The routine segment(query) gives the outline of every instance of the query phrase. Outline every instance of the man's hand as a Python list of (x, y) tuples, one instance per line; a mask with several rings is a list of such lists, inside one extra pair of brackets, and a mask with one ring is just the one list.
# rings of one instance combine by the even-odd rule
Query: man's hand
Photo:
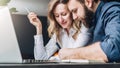
[(63, 48), (60, 50), (58, 54), (61, 60), (68, 59), (80, 59), (93, 60), (98, 60), (106, 62), (108, 62), (107, 56), (106, 55), (102, 50), (100, 46), (100, 42), (96, 42), (96, 43), (89, 45), (85, 47), (75, 48)]
[(62, 58), (62, 60), (65, 59), (76, 59), (78, 57), (77, 53), (75, 53), (76, 48), (62, 48), (61, 51), (60, 49), (58, 54), (61, 60)]

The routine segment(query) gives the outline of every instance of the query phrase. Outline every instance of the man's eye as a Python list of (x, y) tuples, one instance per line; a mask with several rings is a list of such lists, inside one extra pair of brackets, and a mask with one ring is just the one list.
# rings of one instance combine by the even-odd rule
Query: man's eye
[(77, 11), (77, 9), (73, 10), (73, 13), (76, 13)]
[(65, 13), (61, 14), (64, 16), (67, 14)]

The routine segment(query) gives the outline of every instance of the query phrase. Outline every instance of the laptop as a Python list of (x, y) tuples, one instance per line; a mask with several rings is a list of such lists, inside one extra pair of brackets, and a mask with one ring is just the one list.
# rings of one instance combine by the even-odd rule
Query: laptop
[(15, 32), (12, 22), (11, 16), (8, 8), (7, 7), (3, 7), (1, 8), (0, 9), (0, 63), (22, 63), (22, 58), (19, 47)]

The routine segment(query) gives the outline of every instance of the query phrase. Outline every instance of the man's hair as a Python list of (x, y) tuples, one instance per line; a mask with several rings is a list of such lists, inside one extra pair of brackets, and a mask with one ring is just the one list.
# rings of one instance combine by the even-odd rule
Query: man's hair
[[(75, 0), (81, 3), (85, 3), (85, 0)], [(63, 0), (63, 1), (66, 5), (69, 1), (70, 0)], [(98, 1), (99, 0), (95, 0), (93, 1), (97, 3)]]
[(106, 2), (110, 2), (115, 1), (120, 2), (120, 0), (100, 0)]
[[(115, 1), (120, 2), (120, 0), (100, 0), (106, 2), (110, 2)], [(75, 0), (81, 3), (85, 3), (85, 0)], [(63, 1), (66, 5), (69, 1), (70, 0), (63, 0)], [(97, 3), (99, 0), (92, 0)]]

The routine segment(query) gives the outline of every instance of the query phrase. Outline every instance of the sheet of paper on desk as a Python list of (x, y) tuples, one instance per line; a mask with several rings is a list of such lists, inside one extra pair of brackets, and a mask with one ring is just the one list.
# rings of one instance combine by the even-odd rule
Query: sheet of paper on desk
[(79, 59), (81, 60), (77, 59), (72, 59), (68, 60), (61, 60), (61, 62), (71, 62), (82, 63), (89, 63), (89, 61), (87, 60), (83, 60)]
[(61, 60), (61, 62), (69, 62), (72, 63), (70, 62), (77, 63), (105, 63), (105, 62), (97, 60), (89, 60), (77, 59), (72, 59), (68, 60)]

